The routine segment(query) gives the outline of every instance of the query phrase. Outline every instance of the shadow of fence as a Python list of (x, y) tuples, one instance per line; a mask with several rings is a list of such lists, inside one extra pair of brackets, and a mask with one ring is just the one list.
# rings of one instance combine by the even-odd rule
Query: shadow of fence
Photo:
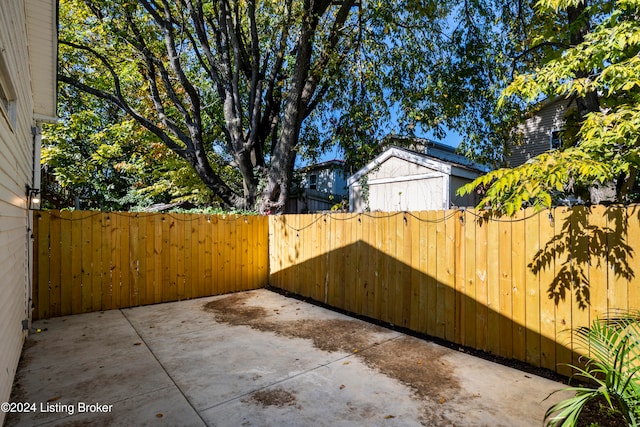
[(281, 216), (270, 218), (270, 285), (351, 312), (504, 357), (515, 359), (567, 375), (571, 373), (564, 363), (578, 364), (579, 355), (574, 353), (570, 330), (590, 323), (594, 319), (616, 310), (640, 309), (640, 291), (634, 269), (633, 257), (640, 242), (640, 228), (637, 208), (599, 207), (559, 208), (544, 212), (522, 211), (513, 218), (490, 219), (472, 211), (456, 211)]

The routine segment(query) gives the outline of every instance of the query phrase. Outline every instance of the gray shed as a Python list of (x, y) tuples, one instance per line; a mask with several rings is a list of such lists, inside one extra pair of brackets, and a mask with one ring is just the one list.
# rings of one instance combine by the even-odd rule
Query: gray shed
[(477, 199), (474, 194), (461, 197), (456, 195), (456, 190), (486, 172), (487, 168), (471, 161), (463, 156), (456, 154), (453, 148), (438, 144), (427, 149), (427, 154), (396, 147), (390, 147), (353, 175), (348, 179), (350, 211), (356, 212), (371, 211), (411, 211), (447, 209), (454, 206), (476, 206)]

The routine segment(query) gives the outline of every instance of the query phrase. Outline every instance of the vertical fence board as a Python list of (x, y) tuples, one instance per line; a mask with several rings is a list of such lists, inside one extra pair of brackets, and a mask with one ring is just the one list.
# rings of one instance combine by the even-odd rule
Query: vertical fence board
[(540, 297), (541, 297), (539, 276), (532, 271), (527, 264), (538, 254), (540, 247), (540, 234), (539, 234), (541, 214), (535, 214), (533, 208), (530, 208), (525, 211), (524, 236), (525, 240), (524, 246), (524, 258), (520, 267), (525, 271), (525, 281), (524, 285), (525, 299), (525, 340), (526, 346), (525, 361), (535, 366), (540, 366), (541, 340), (540, 314), (541, 312)]
[(100, 251), (102, 271), (100, 278), (100, 286), (102, 293), (102, 310), (108, 310), (114, 308), (111, 272), (112, 272), (111, 253), (111, 213), (101, 213), (100, 230)]
[(466, 317), (467, 313), (466, 298), (467, 294), (466, 277), (466, 270), (467, 260), (464, 219), (464, 212), (454, 212), (455, 219), (454, 242), (455, 251), (454, 254), (454, 275), (455, 309), (454, 342), (466, 345), (465, 336), (466, 338)]
[(33, 275), (38, 277), (37, 284), (37, 311), (39, 319), (51, 317), (49, 295), (50, 261), (49, 227), (50, 223), (50, 217), (51, 213), (47, 212), (38, 212), (37, 217), (37, 225), (33, 232), (37, 233), (34, 239), (36, 243), (38, 257), (38, 272)]
[(101, 240), (102, 228), (102, 213), (92, 213), (90, 217), (86, 221), (86, 226), (85, 230), (90, 233), (91, 253), (91, 270), (90, 275), (91, 281), (87, 284), (91, 290), (91, 311), (99, 311), (103, 309), (103, 301), (102, 278), (103, 273), (102, 258), (102, 244)]
[[(563, 276), (564, 280), (556, 280), (554, 289), (559, 298), (556, 302), (556, 362), (558, 365), (558, 372), (564, 375), (571, 375), (573, 370), (563, 364), (572, 363), (572, 345), (570, 329), (571, 328), (573, 292), (570, 274), (571, 257), (568, 245), (562, 247), (558, 244), (556, 247), (556, 275), (560, 272)], [(569, 231), (571, 222), (570, 213), (567, 208), (557, 208), (555, 211), (555, 234), (568, 238)]]
[(590, 320), (601, 319), (606, 316), (608, 309), (607, 299), (608, 287), (608, 275), (607, 258), (608, 252), (607, 247), (608, 246), (606, 231), (608, 226), (605, 206), (592, 206), (589, 217), (589, 225), (593, 231), (589, 233), (590, 240), (588, 249), (590, 254), (589, 271), (590, 316)]
[(412, 236), (410, 247), (410, 274), (408, 287), (410, 288), (410, 294), (406, 309), (405, 317), (408, 318), (408, 328), (415, 331), (421, 331), (420, 317), (421, 313), (420, 305), (423, 298), (422, 292), (424, 285), (422, 278), (423, 265), (422, 264), (421, 253), (426, 253), (426, 246), (424, 238), (424, 232), (419, 216), (425, 214), (422, 212), (412, 213), (407, 215), (409, 223), (409, 232)]
[(478, 291), (477, 258), (477, 248), (478, 244), (477, 229), (473, 214), (466, 211), (462, 213), (465, 244), (465, 256), (466, 262), (464, 266), (465, 270), (465, 283), (466, 287), (465, 300), (465, 345), (473, 347), (477, 347), (478, 339), (477, 341), (478, 309), (479, 305), (477, 300), (480, 296)]
[(473, 226), (475, 230), (475, 258), (476, 264), (475, 268), (476, 292), (476, 348), (486, 351), (487, 347), (488, 303), (488, 279), (487, 275), (488, 271), (488, 226), (485, 220), (473, 213), (470, 218), (473, 222)]
[[(68, 315), (72, 313), (72, 300), (71, 296), (72, 290), (71, 284), (72, 270), (70, 258), (67, 258), (65, 262), (61, 262), (61, 269), (60, 294), (61, 298), (60, 303), (61, 311), (61, 315)], [(71, 230), (72, 224), (70, 220), (71, 216), (71, 211), (60, 211), (61, 241), (61, 256), (71, 254), (72, 238)]]
[(608, 209), (608, 225), (611, 230), (608, 234), (608, 270), (609, 296), (608, 301), (609, 311), (615, 313), (623, 313), (628, 310), (628, 281), (627, 277), (629, 269), (629, 263), (626, 256), (621, 256), (626, 252), (624, 248), (629, 243), (628, 236), (628, 228), (624, 221), (626, 218), (625, 208), (615, 206)]
[(155, 215), (147, 215), (144, 222), (146, 228), (145, 233), (145, 247), (144, 251), (145, 259), (145, 290), (145, 299), (144, 304), (151, 304), (155, 302), (155, 269), (154, 262), (156, 257), (155, 252)]
[(451, 260), (455, 259), (457, 229), (460, 223), (456, 211), (446, 211), (445, 232), (444, 258), (445, 262), (443, 266), (444, 272), (443, 278), (444, 292), (444, 320), (445, 324), (444, 339), (454, 341), (457, 327), (455, 323), (457, 318), (457, 311), (460, 309), (456, 307), (456, 297), (455, 280), (457, 267), (462, 268), (462, 266), (456, 266)]
[[(589, 284), (590, 280), (588, 264), (590, 260), (589, 247), (590, 249), (589, 235), (588, 208), (579, 206), (572, 209), (571, 214), (571, 258), (573, 297), (571, 300), (572, 308), (571, 313), (572, 315), (570, 328), (574, 330), (579, 327), (590, 325), (589, 294)], [(574, 350), (571, 363), (576, 366), (585, 365), (580, 353)]]
[(96, 213), (88, 212), (81, 212), (79, 219), (81, 224), (82, 232), (82, 247), (81, 251), (82, 267), (82, 312), (84, 313), (93, 311), (93, 297), (92, 278), (93, 274), (92, 265), (93, 260), (92, 241), (92, 234), (91, 217)]
[(184, 230), (183, 258), (183, 267), (184, 275), (183, 279), (184, 285), (183, 298), (188, 299), (194, 298), (196, 295), (194, 288), (194, 281), (193, 276), (194, 272), (193, 263), (194, 256), (192, 239), (194, 234), (194, 221), (196, 217), (190, 214), (184, 214), (183, 216), (184, 226), (183, 224)]
[(550, 293), (555, 275), (555, 260), (556, 256), (554, 239), (555, 235), (556, 209), (553, 209), (541, 214), (539, 228), (539, 232), (541, 248), (547, 256), (541, 260), (537, 271), (537, 275), (540, 281), (541, 292), (540, 307), (541, 362), (541, 366), (552, 370), (556, 370), (556, 351), (555, 347), (556, 337), (556, 306), (554, 296)]
[(500, 319), (500, 355), (509, 358), (513, 357), (513, 327), (512, 318), (513, 314), (512, 301), (512, 271), (511, 267), (512, 255), (512, 226), (511, 221), (503, 220), (498, 224), (499, 234), (499, 266), (500, 276), (499, 280), (500, 298), (498, 311)]
[(513, 218), (511, 235), (512, 241), (512, 249), (511, 253), (512, 283), (511, 287), (512, 297), (513, 342), (513, 357), (519, 360), (525, 360), (526, 356), (526, 291), (525, 279), (526, 275), (526, 267), (525, 250), (527, 237), (532, 237), (525, 234), (525, 211), (519, 210)]
[(627, 233), (627, 243), (633, 250), (627, 254), (627, 260), (629, 267), (630, 275), (628, 281), (628, 310), (640, 310), (640, 271), (635, 271), (633, 267), (637, 270), (640, 265), (640, 247), (638, 247), (640, 240), (640, 206), (636, 206), (626, 209), (626, 223), (628, 228)]
[(61, 316), (61, 262), (62, 258), (61, 247), (61, 224), (59, 212), (52, 212), (49, 233), (50, 238), (49, 242), (50, 248), (49, 265), (49, 296), (50, 312), (52, 316)]

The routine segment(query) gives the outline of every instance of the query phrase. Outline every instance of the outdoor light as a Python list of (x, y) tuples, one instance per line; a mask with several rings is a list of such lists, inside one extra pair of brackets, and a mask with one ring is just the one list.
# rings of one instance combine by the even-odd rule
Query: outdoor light
[(27, 184), (26, 189), (27, 201), (27, 205), (28, 209), (34, 209), (33, 205), (36, 205), (40, 203), (40, 199), (39, 195), (40, 193), (40, 189), (33, 188)]

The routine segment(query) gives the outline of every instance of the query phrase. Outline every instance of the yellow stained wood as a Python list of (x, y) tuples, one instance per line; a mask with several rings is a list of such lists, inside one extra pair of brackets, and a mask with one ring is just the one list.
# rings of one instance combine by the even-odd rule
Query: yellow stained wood
[(165, 257), (164, 252), (164, 237), (163, 233), (164, 215), (155, 215), (154, 218), (154, 270), (154, 302), (163, 302), (163, 291), (165, 275), (164, 266), (163, 262)]
[(100, 254), (101, 264), (100, 287), (102, 294), (102, 304), (103, 310), (107, 310), (112, 309), (114, 305), (113, 300), (111, 269), (112, 265), (111, 246), (111, 213), (101, 213), (100, 218)]
[(237, 254), (236, 253), (236, 247), (238, 242), (235, 241), (236, 234), (235, 231), (235, 221), (230, 216), (226, 216), (224, 224), (225, 229), (224, 236), (224, 286), (219, 290), (223, 293), (229, 292), (229, 290), (234, 288), (237, 275), (237, 270), (235, 267)]
[(177, 299), (180, 300), (185, 299), (185, 279), (186, 275), (185, 268), (185, 249), (186, 245), (185, 234), (185, 213), (178, 213), (174, 215), (176, 225), (175, 230), (176, 246), (177, 250), (176, 259), (176, 269)]
[(541, 366), (555, 371), (557, 366), (556, 361), (556, 308), (555, 299), (552, 292), (556, 269), (555, 230), (556, 216), (558, 209), (553, 209), (541, 212), (539, 220), (539, 235), (541, 255), (546, 255), (543, 259), (548, 261), (540, 264), (541, 257), (534, 258), (533, 265), (538, 265), (535, 271), (540, 283), (540, 314), (541, 358), (540, 362)]
[(500, 222), (492, 218), (488, 218), (486, 223), (488, 234), (487, 253), (487, 350), (493, 354), (501, 354), (500, 348), (501, 326), (500, 301), (501, 303), (501, 283), (500, 260), (501, 247), (500, 242)]
[(130, 306), (136, 306), (140, 305), (139, 280), (139, 252), (140, 248), (139, 241), (139, 217), (137, 212), (132, 214), (127, 214), (129, 222), (129, 242), (128, 246), (129, 252), (129, 261), (128, 265), (129, 271), (129, 301)]
[(424, 272), (426, 281), (426, 299), (424, 302), (424, 306), (421, 310), (425, 316), (425, 332), (429, 335), (437, 336), (441, 329), (438, 322), (439, 320), (437, 315), (438, 305), (438, 296), (440, 285), (437, 279), (438, 273), (438, 256), (437, 252), (438, 242), (438, 223), (442, 216), (437, 211), (430, 211), (426, 213), (426, 223), (422, 225), (426, 230), (426, 268)]
[(402, 307), (403, 285), (402, 271), (403, 249), (403, 235), (404, 225), (403, 223), (404, 213), (397, 213), (389, 217), (389, 229), (388, 246), (389, 250), (386, 253), (386, 261), (388, 264), (388, 283), (386, 288), (387, 292), (388, 321), (393, 324), (402, 326)]
[(540, 301), (541, 293), (539, 276), (535, 273), (528, 266), (534, 259), (539, 252), (540, 248), (540, 224), (541, 218), (544, 219), (540, 213), (535, 213), (533, 208), (528, 208), (524, 214), (527, 219), (524, 223), (524, 262), (517, 267), (524, 270), (525, 274), (525, 282), (524, 286), (525, 294), (525, 309), (526, 347), (525, 360), (529, 363), (535, 366), (540, 366), (541, 362), (541, 330)]
[(184, 225), (183, 246), (182, 267), (183, 293), (182, 298), (187, 299), (194, 298), (193, 285), (193, 262), (191, 237), (193, 237), (193, 222), (195, 218), (193, 214), (182, 214)]
[(458, 266), (455, 265), (457, 241), (456, 240), (459, 236), (459, 230), (457, 230), (460, 224), (457, 212), (453, 210), (449, 210), (444, 212), (446, 216), (445, 225), (445, 236), (443, 273), (444, 299), (445, 339), (452, 341), (456, 339), (456, 321), (457, 317), (456, 308), (456, 291), (455, 287), (456, 269)]
[(37, 288), (37, 319), (43, 319), (51, 317), (49, 289), (50, 265), (49, 261), (50, 221), (51, 212), (37, 212), (35, 222), (37, 222), (36, 228), (37, 234), (35, 240), (37, 248), (38, 258), (38, 270), (37, 275), (38, 279)]
[(155, 215), (149, 215), (145, 217), (145, 266), (145, 295), (146, 296), (145, 301), (146, 304), (152, 304), (157, 302), (155, 295), (156, 278), (155, 265), (156, 254), (155, 253)]
[(378, 289), (376, 295), (376, 311), (378, 318), (385, 322), (390, 322), (389, 307), (388, 308), (389, 298), (389, 281), (390, 269), (389, 254), (393, 250), (392, 239), (390, 236), (390, 215), (385, 213), (380, 213), (377, 229), (379, 233), (380, 245), (380, 250), (377, 255), (378, 257), (378, 264), (379, 276)]
[(421, 303), (423, 300), (423, 292), (425, 284), (423, 269), (426, 267), (423, 264), (426, 260), (420, 256), (425, 252), (420, 249), (426, 246), (425, 237), (425, 231), (422, 221), (425, 212), (413, 212), (408, 217), (409, 225), (408, 227), (413, 237), (410, 243), (411, 259), (410, 264), (411, 272), (410, 279), (411, 287), (410, 291), (409, 312), (408, 327), (412, 330), (425, 333), (421, 329)]
[(82, 312), (85, 313), (93, 311), (93, 294), (92, 281), (93, 271), (92, 264), (93, 260), (92, 239), (92, 234), (91, 217), (95, 214), (91, 212), (80, 212), (78, 219), (80, 221), (82, 230), (82, 247), (81, 252), (82, 274), (81, 278), (82, 294)]
[(61, 223), (59, 211), (52, 211), (50, 217), (49, 233), (50, 245), (49, 287), (49, 300), (51, 316), (61, 316), (61, 261), (63, 258), (61, 251)]
[[(591, 230), (589, 220), (589, 209), (580, 205), (572, 209), (571, 216), (571, 258), (573, 295), (572, 304), (572, 311), (571, 328), (574, 330), (580, 327), (590, 327), (590, 309), (589, 305), (590, 297), (589, 283), (590, 241), (589, 231)], [(577, 366), (584, 362), (579, 354), (588, 355), (588, 349), (584, 351), (576, 346), (573, 349), (572, 363)]]
[(162, 246), (161, 253), (161, 269), (162, 273), (161, 284), (161, 301), (166, 302), (171, 301), (173, 296), (171, 290), (172, 283), (171, 268), (171, 240), (170, 231), (171, 219), (168, 215), (164, 214), (161, 217), (160, 227), (161, 245)]
[(201, 297), (205, 296), (204, 286), (205, 288), (205, 254), (206, 250), (205, 245), (205, 228), (208, 224), (205, 216), (200, 215), (194, 223), (194, 235), (192, 243), (193, 244), (192, 253), (193, 251), (194, 272), (193, 276), (194, 280), (195, 293), (197, 297)]
[(222, 242), (220, 242), (221, 237), (223, 234), (219, 231), (224, 231), (220, 225), (221, 218), (217, 216), (213, 216), (209, 218), (209, 230), (207, 234), (209, 251), (211, 255), (205, 271), (208, 272), (209, 281), (207, 287), (211, 295), (216, 295), (220, 293), (219, 291), (222, 281), (221, 271), (223, 267), (222, 256)]
[(634, 252), (628, 255), (627, 260), (630, 266), (630, 272), (633, 272), (628, 279), (628, 310), (635, 312), (640, 311), (640, 222), (640, 205), (635, 205), (627, 208), (626, 212), (627, 218), (626, 218), (628, 230), (627, 231), (627, 244), (634, 248)]
[(252, 260), (253, 254), (253, 248), (255, 247), (255, 243), (252, 234), (253, 227), (248, 216), (243, 216), (243, 224), (241, 225), (243, 237), (243, 249), (246, 257), (243, 260), (243, 277), (242, 290), (246, 290), (253, 289), (252, 283), (251, 272), (253, 269), (253, 264)]
[(61, 311), (61, 315), (67, 315), (72, 314), (71, 299), (72, 288), (71, 285), (71, 264), (69, 261), (69, 255), (71, 252), (71, 246), (72, 242), (71, 237), (71, 211), (62, 211), (60, 214), (60, 226), (61, 250), (60, 254), (66, 261), (61, 263), (60, 297), (61, 297), (60, 305)]
[(401, 240), (397, 242), (397, 252), (396, 263), (399, 267), (399, 278), (398, 282), (401, 288), (399, 295), (399, 302), (396, 306), (399, 324), (406, 328), (410, 327), (413, 286), (413, 257), (412, 252), (413, 240), (419, 240), (419, 236), (414, 236), (415, 231), (419, 233), (419, 228), (412, 227), (413, 221), (413, 216), (406, 212), (402, 216), (402, 220), (399, 231), (396, 235), (400, 235)]
[(311, 266), (313, 254), (313, 236), (311, 232), (311, 224), (313, 217), (307, 214), (299, 216), (298, 229), (295, 236), (298, 238), (300, 247), (300, 261), (299, 280), (297, 284), (297, 287), (299, 294), (307, 297), (311, 295), (313, 279), (313, 270)]
[(343, 278), (344, 298), (344, 309), (351, 312), (356, 312), (355, 295), (357, 283), (356, 275), (357, 263), (357, 254), (355, 238), (355, 225), (356, 221), (353, 220), (353, 215), (347, 214), (340, 214), (343, 223), (344, 231), (344, 241), (342, 250), (344, 251), (344, 274)]
[(464, 216), (463, 212), (459, 211), (451, 211), (457, 221), (453, 222), (454, 230), (454, 252), (452, 260), (454, 271), (454, 297), (455, 305), (454, 311), (455, 315), (454, 336), (453, 341), (464, 345), (466, 332), (466, 294), (467, 292), (465, 279), (466, 267), (465, 231)]
[(434, 335), (440, 338), (446, 339), (447, 335), (446, 313), (445, 299), (447, 292), (449, 271), (448, 262), (451, 260), (448, 257), (447, 247), (453, 244), (447, 245), (448, 238), (447, 233), (447, 228), (445, 222), (446, 211), (438, 211), (436, 218), (436, 277), (437, 281), (436, 296), (436, 328), (434, 331)]
[(460, 267), (464, 269), (465, 292), (464, 297), (465, 306), (464, 310), (465, 314), (464, 341), (464, 345), (475, 347), (477, 346), (477, 323), (478, 325), (477, 309), (478, 305), (477, 300), (477, 277), (476, 273), (477, 269), (476, 251), (477, 245), (475, 216), (470, 212), (466, 211), (462, 213), (464, 219), (462, 225), (464, 236), (465, 264)]
[(489, 269), (488, 248), (488, 242), (489, 238), (488, 231), (489, 227), (487, 221), (482, 218), (480, 213), (473, 210), (470, 213), (475, 231), (475, 267), (474, 278), (476, 282), (476, 348), (486, 351), (488, 349), (487, 345), (488, 307), (488, 273)]
[(91, 271), (89, 272), (90, 282), (87, 283), (87, 287), (90, 287), (91, 301), (91, 306), (90, 311), (93, 312), (103, 310), (103, 301), (102, 278), (103, 273), (102, 258), (102, 214), (93, 211), (85, 221), (85, 225), (84, 230), (87, 232), (91, 249), (90, 252), (90, 266)]
[(79, 220), (80, 212), (73, 211), (70, 218), (71, 226), (71, 253), (69, 258), (71, 269), (70, 283), (71, 287), (71, 306), (72, 314), (78, 314), (83, 312), (82, 308), (82, 222)]
[(512, 237), (511, 263), (512, 275), (512, 283), (511, 287), (512, 297), (512, 307), (513, 357), (519, 360), (526, 360), (526, 297), (527, 293), (526, 280), (527, 260), (525, 257), (525, 252), (527, 236), (525, 232), (525, 212), (520, 210), (514, 215), (511, 229)]
[(120, 263), (121, 267), (120, 286), (120, 303), (119, 307), (123, 308), (132, 306), (132, 268), (134, 265), (132, 261), (132, 249), (130, 243), (130, 230), (131, 216), (126, 213), (118, 213), (118, 225), (120, 229)]
[(624, 207), (612, 206), (607, 209), (608, 226), (611, 231), (607, 233), (608, 247), (608, 282), (609, 286), (608, 293), (608, 301), (609, 311), (611, 314), (624, 313), (628, 310), (628, 279), (631, 272), (638, 269), (633, 262), (632, 254), (625, 248), (630, 243), (626, 220), (626, 210)]
[(361, 278), (361, 288), (363, 293), (362, 300), (362, 314), (366, 316), (373, 317), (376, 311), (375, 304), (375, 300), (378, 272), (377, 243), (376, 239), (377, 225), (375, 220), (369, 213), (361, 214), (362, 228), (362, 235), (363, 241), (360, 248), (361, 268), (360, 266)]
[(363, 277), (364, 275), (363, 254), (365, 242), (364, 240), (363, 229), (362, 214), (358, 214), (352, 217), (353, 228), (354, 250), (354, 266), (353, 264), (354, 278), (353, 295), (354, 313), (363, 314), (365, 295), (366, 289), (364, 289)]
[[(557, 371), (564, 375), (572, 375), (571, 369), (564, 364), (572, 364), (572, 341), (571, 330), (572, 310), (574, 294), (571, 285), (571, 263), (570, 252), (567, 250), (560, 251), (560, 243), (556, 247), (555, 287), (554, 285), (552, 294), (556, 295), (556, 355)], [(562, 238), (561, 243), (565, 244), (570, 241), (571, 216), (569, 209), (563, 207), (555, 209), (555, 233)]]
[(325, 215), (315, 214), (317, 220), (315, 223), (315, 230), (314, 237), (316, 242), (315, 246), (317, 255), (314, 259), (314, 270), (316, 271), (315, 282), (313, 299), (327, 303), (328, 299), (328, 294), (327, 289), (328, 285), (327, 281), (326, 258), (326, 242), (328, 230), (327, 227), (327, 218)]
[(500, 329), (500, 355), (509, 358), (513, 357), (513, 332), (512, 291), (513, 281), (511, 260), (512, 262), (512, 223), (509, 219), (505, 218), (498, 223), (498, 228), (499, 234), (498, 238), (499, 244), (499, 267), (500, 275), (499, 279), (500, 297), (499, 307)]
[(600, 205), (590, 207), (589, 222), (591, 230), (588, 234), (590, 240), (588, 249), (590, 256), (590, 260), (588, 272), (589, 282), (590, 304), (590, 320), (606, 318), (608, 310), (608, 252), (607, 229), (608, 225), (607, 220), (607, 207)]

